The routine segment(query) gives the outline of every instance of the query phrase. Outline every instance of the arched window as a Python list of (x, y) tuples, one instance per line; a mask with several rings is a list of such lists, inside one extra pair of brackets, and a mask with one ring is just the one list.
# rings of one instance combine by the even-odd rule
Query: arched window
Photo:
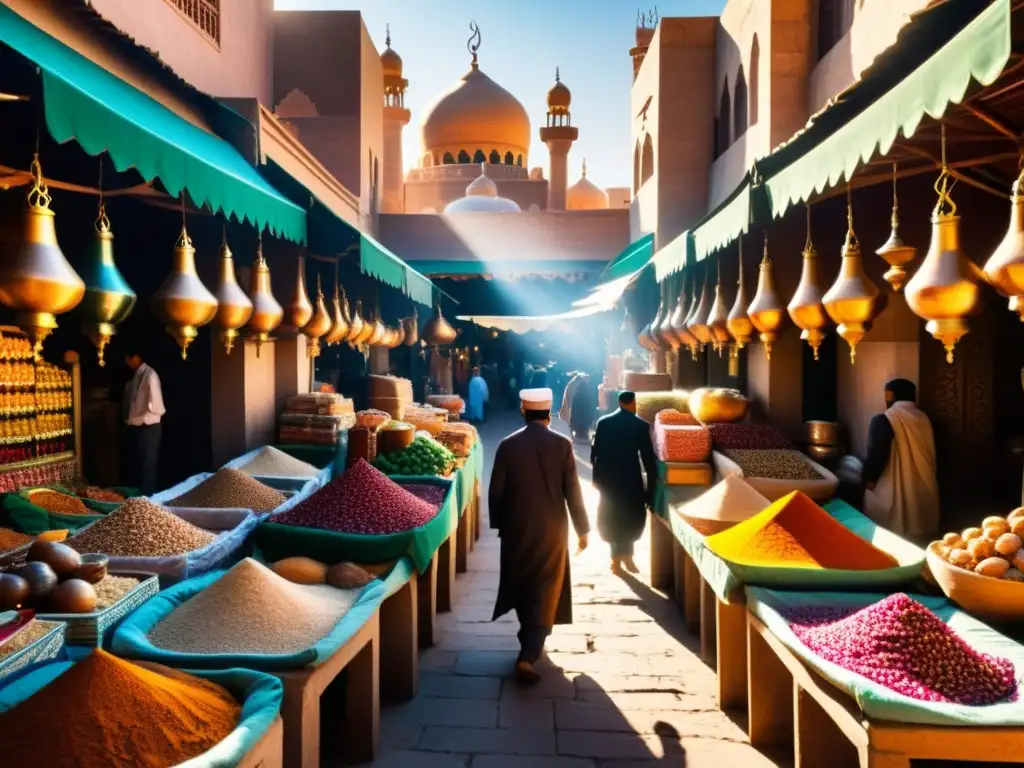
[(633, 191), (635, 195), (640, 187), (640, 158), (641, 160), (640, 144), (638, 140), (634, 148), (633, 166)]
[(458, 162), (461, 164), (466, 164), (470, 163), (471, 159), (467, 151), (465, 150), (460, 150), (458, 157)]
[(493, 148), (489, 156), (489, 163), (496, 165), (501, 164), (501, 158), (499, 152)]
[(516, 159), (516, 164), (519, 168), (523, 166), (523, 155), (519, 154)]
[(649, 132), (645, 137), (642, 150), (641, 161), (641, 186), (647, 182), (653, 174), (654, 170), (654, 151), (653, 140)]
[(727, 78), (723, 85), (723, 90), (721, 95), (718, 119), (717, 148), (718, 155), (722, 154), (727, 150), (731, 143), (731, 129), (732, 125), (729, 92), (728, 82)]
[(748, 112), (747, 89), (747, 85), (744, 70), (741, 63), (734, 91), (734, 106), (733, 110), (734, 120), (734, 138), (738, 140), (745, 132), (748, 126), (747, 119)]
[(512, 166), (516, 163), (512, 152), (508, 151), (505, 155), (504, 160), (504, 164), (508, 166)]
[(473, 163), (482, 163), (486, 162), (486, 157), (484, 153), (481, 149), (477, 149), (474, 154), (473, 159)]
[(750, 62), (749, 99), (749, 126), (757, 125), (758, 119), (759, 70), (760, 49), (758, 37), (755, 33), (752, 44)]
[(455, 159), (451, 152), (446, 152), (443, 157), (443, 164), (447, 165), (455, 163)]

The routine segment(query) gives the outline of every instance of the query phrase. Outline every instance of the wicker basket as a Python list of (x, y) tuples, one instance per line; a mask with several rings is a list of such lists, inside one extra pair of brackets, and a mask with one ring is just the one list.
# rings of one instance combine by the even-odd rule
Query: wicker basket
[(940, 542), (932, 542), (927, 549), (927, 565), (935, 581), (946, 596), (970, 614), (981, 619), (996, 622), (1019, 621), (1024, 618), (1024, 583), (984, 576), (949, 564), (936, 550)]

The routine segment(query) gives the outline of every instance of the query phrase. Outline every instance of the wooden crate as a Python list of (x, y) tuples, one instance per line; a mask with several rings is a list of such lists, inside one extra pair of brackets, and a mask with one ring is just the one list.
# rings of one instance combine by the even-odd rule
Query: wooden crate
[(865, 717), (852, 698), (806, 667), (758, 618), (747, 613), (748, 659), (748, 731), (751, 744), (758, 748), (793, 747), (796, 768), (910, 768), (912, 760), (983, 762), (1020, 766), (1024, 747), (1024, 727), (970, 727), (923, 725), (871, 720)]
[(238, 768), (283, 768), (283, 752), (284, 728), (282, 718), (278, 716), (259, 742), (246, 754), (238, 765)]
[(667, 485), (680, 485), (711, 486), (713, 481), (713, 469), (711, 463), (665, 462), (665, 475), (662, 481)]
[(420, 576), (414, 572), (403, 587), (386, 599), (380, 608), (380, 633), (381, 639), (380, 662), (380, 684), (382, 697), (390, 701), (406, 701), (415, 697), (418, 691), (419, 671), (419, 629), (418, 615), (419, 611), (418, 588)]

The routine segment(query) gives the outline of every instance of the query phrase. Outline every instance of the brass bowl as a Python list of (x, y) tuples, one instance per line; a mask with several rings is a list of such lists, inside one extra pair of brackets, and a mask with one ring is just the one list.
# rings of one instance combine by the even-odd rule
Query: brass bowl
[(698, 388), (689, 395), (689, 407), (691, 414), (704, 424), (715, 423), (735, 423), (744, 420), (749, 412), (751, 401), (742, 395), (738, 390), (717, 388)]
[(812, 459), (820, 463), (828, 463), (836, 460), (839, 456), (839, 448), (834, 445), (827, 445), (811, 444), (807, 446), (807, 453)]
[(816, 420), (806, 421), (805, 427), (808, 443), (812, 445), (825, 446), (837, 446), (839, 443), (841, 429), (839, 423), (833, 422)]

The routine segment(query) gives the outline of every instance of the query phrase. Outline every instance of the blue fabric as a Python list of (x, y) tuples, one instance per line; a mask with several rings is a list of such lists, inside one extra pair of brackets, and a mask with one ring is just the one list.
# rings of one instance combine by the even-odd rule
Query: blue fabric
[[(1015, 701), (985, 706), (971, 706), (917, 701), (831, 663), (816, 655), (796, 637), (780, 610), (818, 607), (849, 607), (859, 609), (884, 599), (885, 594), (820, 592), (781, 592), (748, 586), (746, 593), (748, 610), (763, 622), (781, 642), (822, 677), (853, 697), (866, 716), (876, 720), (949, 726), (1024, 726), (1024, 696)], [(967, 644), (979, 652), (1010, 659), (1014, 664), (1018, 685), (1024, 685), (1024, 647), (969, 616), (946, 599), (910, 594), (912, 598), (926, 607), (952, 628)]]
[(484, 405), (489, 399), (489, 391), (485, 380), (480, 376), (473, 377), (469, 384), (467, 411), (468, 420), (472, 422), (481, 422), (484, 418)]
[(161, 649), (151, 643), (148, 634), (178, 606), (208, 587), (228, 571), (217, 571), (198, 578), (188, 580), (161, 592), (129, 616), (116, 630), (111, 645), (112, 653), (127, 658), (142, 659), (177, 667), (211, 668), (220, 669), (238, 666), (269, 671), (284, 671), (319, 666), (349, 641), (373, 615), (387, 595), (385, 584), (378, 579), (363, 588), (357, 600), (332, 631), (308, 649), (288, 654), (194, 654), (173, 652)]
[(411, 558), (405, 556), (396, 561), (392, 568), (383, 578), (383, 583), (385, 591), (384, 599), (390, 597), (403, 588), (410, 578), (417, 571)]
[[(242, 705), (239, 723), (229, 736), (207, 752), (183, 763), (177, 768), (232, 768), (238, 765), (263, 737), (279, 714), (283, 698), (283, 686), (280, 680), (271, 675), (248, 669), (230, 669), (219, 671), (184, 671), (220, 685), (227, 689)], [(0, 689), (0, 713), (4, 712), (33, 695), (72, 667), (73, 662), (57, 662), (30, 669)]]
[[(311, 482), (316, 484), (314, 489), (324, 486), (331, 479), (333, 472), (333, 463), (321, 468), (319, 474), (314, 477), (300, 477), (250, 475), (255, 479), (273, 488), (286, 491), (294, 491), (299, 492), (307, 490), (306, 485)], [(229, 469), (241, 469), (259, 455), (263, 448), (272, 446), (261, 446), (224, 464), (222, 468)]]

